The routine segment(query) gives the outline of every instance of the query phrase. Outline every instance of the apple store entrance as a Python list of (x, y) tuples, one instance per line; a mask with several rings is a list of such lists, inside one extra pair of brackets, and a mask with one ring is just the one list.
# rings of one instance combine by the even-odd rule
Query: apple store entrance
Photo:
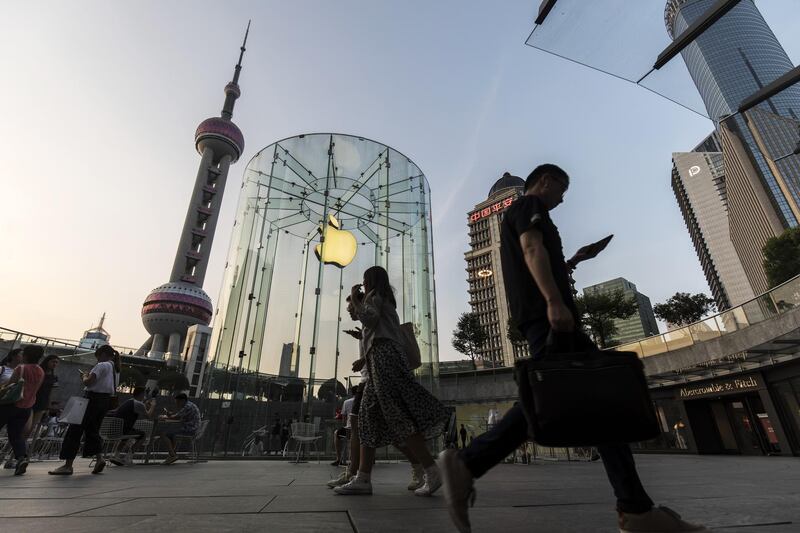
[(423, 385), (433, 389), (438, 363), (429, 183), (420, 169), (408, 158), (392, 148), (364, 138), (337, 134), (306, 134), (279, 141), (258, 152), (246, 166), (222, 287), (213, 323), (209, 367), (201, 391), (201, 407), (211, 423), (203, 443), (204, 453), (240, 454), (258, 436), (265, 447), (279, 446), (273, 433), (294, 421), (313, 423), (316, 434), (322, 436), (320, 449), (333, 450), (328, 426), (338, 424), (334, 414), (346, 398), (348, 387), (361, 379), (350, 368), (359, 355), (358, 341), (342, 331), (355, 327), (346, 310), (346, 297), (368, 267), (379, 264), (388, 271), (395, 293), (401, 322), (412, 322), (421, 349), (423, 366), (415, 372)]

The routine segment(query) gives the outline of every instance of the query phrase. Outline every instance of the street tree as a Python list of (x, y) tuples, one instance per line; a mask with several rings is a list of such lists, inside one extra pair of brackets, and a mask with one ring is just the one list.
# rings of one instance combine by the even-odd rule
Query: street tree
[(616, 291), (592, 293), (578, 296), (575, 301), (583, 323), (597, 344), (602, 348), (610, 347), (613, 342), (613, 337), (618, 331), (615, 320), (620, 319), (627, 319), (637, 312), (638, 308), (636, 301), (632, 298), (627, 298), (621, 290)]
[(657, 304), (653, 307), (655, 316), (669, 323), (678, 326), (684, 326), (698, 321), (707, 314), (716, 310), (716, 306), (713, 299), (702, 293), (693, 294), (678, 292), (663, 303)]
[(462, 314), (459, 318), (456, 329), (453, 332), (452, 346), (457, 351), (467, 356), (471, 359), (473, 365), (473, 369), (476, 369), (476, 359), (480, 350), (488, 339), (488, 334), (481, 324), (477, 313), (471, 312), (467, 312)]
[(786, 230), (779, 236), (768, 239), (763, 248), (764, 259), (763, 264), (770, 289), (800, 274), (800, 228), (791, 228)]

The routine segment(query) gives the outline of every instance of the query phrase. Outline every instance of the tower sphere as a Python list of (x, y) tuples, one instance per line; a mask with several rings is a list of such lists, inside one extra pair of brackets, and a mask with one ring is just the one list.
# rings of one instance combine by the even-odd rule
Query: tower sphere
[(195, 136), (195, 142), (197, 151), (202, 154), (203, 150), (207, 147), (212, 148), (214, 155), (214, 159), (217, 160), (226, 155), (231, 156), (231, 162), (237, 161), (244, 149), (244, 138), (240, 129), (232, 122), (221, 117), (212, 117), (201, 122), (196, 131)]
[(178, 282), (171, 282), (160, 286), (152, 291), (146, 298), (142, 310), (142, 317), (145, 328), (151, 334), (159, 334), (167, 336), (174, 332), (180, 332), (183, 337), (188, 327), (198, 324), (208, 325), (212, 316), (213, 308), (210, 297), (200, 288), (190, 283)]

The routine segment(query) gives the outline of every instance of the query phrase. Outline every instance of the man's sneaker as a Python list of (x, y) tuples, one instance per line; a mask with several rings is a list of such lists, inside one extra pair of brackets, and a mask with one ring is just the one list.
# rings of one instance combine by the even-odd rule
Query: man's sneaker
[(419, 488), (414, 491), (415, 495), (420, 496), (432, 496), (442, 485), (442, 480), (438, 468), (434, 468), (424, 473), (425, 482), (422, 487)]
[(126, 466), (126, 462), (121, 458), (117, 456), (113, 456), (108, 459), (109, 461), (110, 462), (116, 466)]
[(460, 533), (471, 533), (471, 528), (468, 511), (469, 505), (474, 505), (476, 494), (473, 484), (473, 477), (456, 450), (448, 449), (440, 454), (437, 462), (444, 487), (444, 491), (450, 516), (454, 524)]
[(674, 511), (667, 507), (662, 506), (658, 506), (645, 513), (637, 514), (619, 512), (619, 525), (620, 533), (709, 533), (708, 529), (701, 525), (692, 524), (685, 521)]
[(420, 467), (416, 468), (412, 467), (412, 475), (411, 480), (406, 488), (411, 491), (415, 491), (424, 485), (424, 470)]
[(49, 475), (71, 475), (73, 474), (73, 470), (72, 468), (65, 465), (62, 465), (62, 466), (48, 472)]
[(345, 495), (372, 495), (372, 487), (371, 482), (363, 481), (356, 476), (351, 479), (348, 483), (338, 486), (333, 489), (336, 494)]
[(346, 469), (339, 477), (331, 480), (327, 482), (327, 486), (332, 489), (346, 484), (354, 477)]
[(9, 458), (5, 463), (3, 467), (5, 469), (16, 469), (17, 463), (16, 459), (12, 458)]
[(91, 473), (94, 474), (101, 474), (105, 468), (106, 464), (106, 461), (102, 459), (96, 461), (93, 469)]
[(177, 461), (178, 458), (177, 455), (171, 455), (173, 456), (169, 456), (160, 464), (165, 465), (170, 465)]
[(23, 457), (22, 459), (18, 460), (15, 470), (14, 475), (19, 476), (24, 475), (28, 466), (29, 462), (27, 457)]

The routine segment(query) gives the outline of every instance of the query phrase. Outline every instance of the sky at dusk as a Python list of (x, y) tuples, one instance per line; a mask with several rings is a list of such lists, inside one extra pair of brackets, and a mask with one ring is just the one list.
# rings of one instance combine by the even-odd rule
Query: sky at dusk
[[(411, 158), (426, 175), (431, 186), (441, 360), (460, 358), (449, 343), (459, 313), (469, 310), (464, 256), (468, 244), (466, 212), (486, 197), (492, 184), (505, 170), (522, 177), (543, 161), (560, 164), (573, 178), (565, 203), (553, 212), (569, 256), (578, 247), (613, 232), (615, 240), (599, 258), (578, 268), (578, 288), (622, 275), (657, 304), (677, 291), (709, 292), (670, 186), (671, 152), (690, 150), (713, 129), (710, 121), (640, 88), (525, 46), (539, 4), (538, 0), (369, 2), (365, 1), (103, 1), (5, 2), (0, 23), (0, 100), (4, 105), (0, 134), (1, 241), (5, 256), (0, 265), (0, 327), (75, 340), (105, 312), (112, 343), (137, 348), (147, 337), (139, 316), (147, 292), (168, 280), (199, 161), (192, 138), (197, 124), (220, 111), (247, 20), (252, 19), (234, 120), (245, 135), (245, 154), (231, 168), (204, 289), (217, 302), (243, 171), (252, 154), (277, 140), (302, 133), (337, 132), (358, 135), (390, 145)], [(795, 65), (800, 57), (799, 4), (796, 0), (769, 0), (756, 3)]]

